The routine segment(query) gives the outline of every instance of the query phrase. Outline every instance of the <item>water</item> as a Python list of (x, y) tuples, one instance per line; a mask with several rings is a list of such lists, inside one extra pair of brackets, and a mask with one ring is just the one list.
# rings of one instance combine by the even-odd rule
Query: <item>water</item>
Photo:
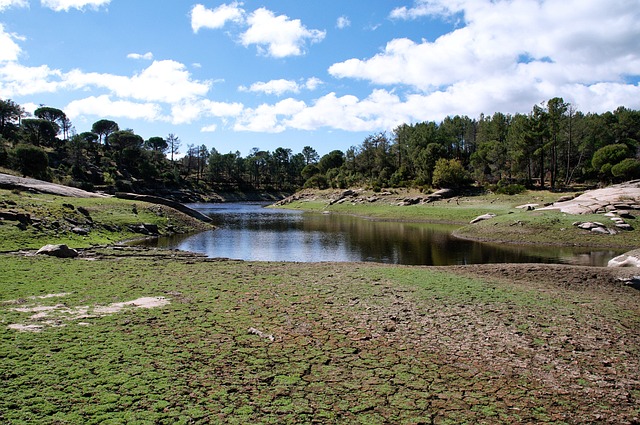
[(144, 242), (148, 245), (183, 250), (206, 254), (208, 257), (263, 261), (321, 262), (329, 261), (342, 262), (364, 261), (412, 265), (452, 265), (461, 264), (543, 262), (603, 266), (612, 258), (620, 253), (616, 251), (551, 247), (498, 245), (461, 240), (450, 236), (455, 226), (412, 223), (383, 222), (333, 214), (306, 213), (299, 211), (263, 208), (264, 204), (256, 203), (229, 203), (225, 204), (190, 204), (191, 207), (211, 216), (218, 229), (191, 235), (178, 235)]

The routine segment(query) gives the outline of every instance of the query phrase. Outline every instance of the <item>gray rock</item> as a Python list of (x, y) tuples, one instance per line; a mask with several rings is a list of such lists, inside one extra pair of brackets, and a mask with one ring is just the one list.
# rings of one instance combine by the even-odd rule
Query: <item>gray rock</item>
[(83, 236), (85, 236), (89, 234), (89, 229), (84, 228), (80, 227), (75, 227), (71, 229), (71, 232)]
[(37, 251), (35, 255), (44, 255), (53, 256), (59, 258), (74, 258), (79, 255), (77, 251), (68, 247), (67, 245), (61, 244), (50, 244), (44, 246)]
[(606, 228), (602, 227), (594, 227), (590, 229), (591, 232), (601, 234), (610, 234), (610, 233)]
[(633, 227), (630, 225), (626, 223), (616, 223), (615, 227), (624, 230), (633, 230)]
[(481, 221), (490, 219), (496, 217), (496, 215), (491, 213), (486, 214), (482, 215), (481, 215), (470, 221), (470, 224), (474, 224)]
[(635, 256), (626, 254), (621, 255), (616, 257), (612, 259), (608, 262), (608, 267), (640, 267), (640, 258)]

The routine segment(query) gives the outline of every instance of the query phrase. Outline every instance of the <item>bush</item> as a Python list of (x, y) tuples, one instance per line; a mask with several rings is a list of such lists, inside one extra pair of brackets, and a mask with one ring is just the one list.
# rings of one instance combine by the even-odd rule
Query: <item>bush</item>
[(594, 169), (603, 177), (607, 178), (611, 176), (613, 166), (617, 165), (625, 159), (631, 157), (631, 152), (628, 146), (624, 144), (611, 144), (603, 147), (597, 150), (593, 155), (591, 163)]
[(448, 159), (441, 158), (436, 163), (433, 173), (432, 185), (441, 188), (456, 188), (467, 184), (471, 181), (468, 173), (464, 168), (460, 161), (453, 159), (448, 160)]
[(635, 179), (640, 178), (640, 161), (636, 159), (632, 158), (628, 158), (615, 165), (611, 168), (611, 172), (613, 176), (621, 180), (631, 180)]
[(305, 182), (304, 187), (305, 188), (310, 188), (327, 189), (329, 186), (327, 180), (323, 175), (319, 174), (313, 176)]
[(48, 168), (49, 163), (47, 153), (41, 148), (28, 144), (19, 144), (13, 151), (13, 156), (16, 169), (20, 171), (24, 176), (28, 176), (44, 180), (50, 179)]
[(522, 193), (526, 191), (526, 187), (524, 185), (518, 184), (509, 184), (505, 185), (497, 185), (494, 191), (499, 194), (514, 195)]

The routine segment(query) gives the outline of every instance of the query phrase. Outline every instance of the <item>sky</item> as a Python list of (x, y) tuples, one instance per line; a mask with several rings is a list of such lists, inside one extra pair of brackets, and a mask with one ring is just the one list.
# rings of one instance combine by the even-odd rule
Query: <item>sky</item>
[(224, 153), (239, 151), (244, 157), (254, 148), (272, 151), (281, 146), (295, 153), (310, 145), (321, 155), (359, 145), (368, 135), (384, 132), (391, 134), (399, 124), (443, 120), (446, 116), (465, 115), (474, 118), (495, 113), (529, 113), (535, 105), (559, 96), (582, 112), (603, 113), (621, 106), (640, 110), (640, 0), (264, 0), (260, 1), (158, 0), (0, 0), (0, 99), (10, 99), (32, 112), (41, 104), (64, 110), (78, 133), (90, 130), (93, 122), (108, 118), (146, 138), (176, 134), (184, 147), (204, 145)]

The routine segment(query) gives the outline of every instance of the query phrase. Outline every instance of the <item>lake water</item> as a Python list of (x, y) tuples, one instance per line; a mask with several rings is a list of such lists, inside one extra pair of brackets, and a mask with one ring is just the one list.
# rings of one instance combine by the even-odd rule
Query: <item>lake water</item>
[(183, 250), (205, 254), (209, 257), (264, 261), (318, 262), (332, 261), (339, 262), (352, 262), (363, 261), (412, 265), (453, 265), (464, 264), (534, 262), (560, 263), (601, 266), (620, 253), (616, 251), (530, 246), (512, 246), (501, 244), (490, 244), (461, 240), (451, 236), (454, 226), (376, 221), (334, 214), (306, 213), (299, 211), (265, 208), (261, 203), (225, 203), (221, 204), (190, 204), (189, 206), (211, 216), (218, 229), (190, 235), (178, 235), (144, 242), (148, 245)]

